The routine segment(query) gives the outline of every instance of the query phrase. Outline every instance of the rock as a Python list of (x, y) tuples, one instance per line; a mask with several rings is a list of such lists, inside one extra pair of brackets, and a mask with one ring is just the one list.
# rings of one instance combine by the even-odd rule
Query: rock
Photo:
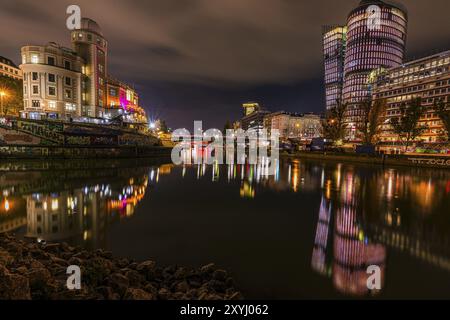
[(117, 262), (117, 266), (118, 264), (119, 268), (124, 268), (128, 266), (129, 264), (129, 260), (127, 259), (120, 259)]
[(224, 282), (216, 280), (210, 280), (207, 285), (209, 289), (216, 291), (216, 292), (225, 293), (227, 287), (226, 286)]
[(176, 292), (186, 293), (189, 289), (189, 286), (187, 282), (185, 281), (181, 282), (179, 282), (175, 287)]
[(10, 264), (14, 261), (14, 257), (11, 255), (6, 251), (0, 248), (0, 265), (2, 265), (6, 266)]
[(134, 270), (129, 270), (125, 273), (125, 277), (129, 280), (130, 285), (134, 287), (139, 287), (144, 281), (144, 276), (143, 276), (136, 271)]
[(212, 273), (216, 268), (215, 264), (214, 263), (210, 263), (210, 264), (204, 266), (200, 268), (200, 272), (203, 274), (205, 274)]
[(45, 287), (49, 282), (51, 275), (49, 271), (45, 268), (40, 267), (42, 268), (34, 268), (29, 271), (25, 276), (28, 278), (30, 286), (34, 289), (39, 288)]
[(123, 275), (119, 273), (115, 273), (110, 276), (109, 275), (108, 281), (107, 281), (112, 288), (122, 297), (125, 293), (129, 286), (129, 280)]
[(80, 267), (83, 265), (83, 261), (80, 258), (76, 257), (71, 257), (68, 262), (70, 266), (71, 265), (81, 266)]
[(236, 292), (230, 296), (229, 299), (230, 300), (243, 300), (243, 298), (240, 292)]
[(212, 274), (213, 279), (221, 281), (225, 281), (227, 277), (227, 272), (223, 270), (219, 269), (213, 272), (213, 276)]
[(153, 300), (153, 295), (141, 289), (135, 288), (128, 288), (124, 296), (124, 300)]
[(151, 283), (147, 284), (144, 288), (144, 290), (150, 293), (154, 296), (157, 296), (158, 294), (158, 289), (152, 284)]
[(169, 300), (170, 296), (171, 296), (171, 292), (167, 289), (165, 288), (161, 288), (158, 292), (158, 298), (162, 300)]
[[(121, 299), (134, 300), (191, 300), (195, 299), (204, 300), (220, 300), (224, 299), (237, 300), (242, 299), (242, 295), (234, 289), (234, 282), (225, 270), (219, 269), (212, 263), (195, 270), (174, 265), (168, 266), (164, 268), (158, 267), (154, 261), (147, 261), (138, 263), (128, 259), (114, 259), (111, 252), (101, 250), (87, 251), (79, 247), (71, 247), (67, 243), (55, 244), (51, 243), (47, 244), (42, 243), (18, 241), (10, 236), (0, 235), (0, 299), (68, 299), (77, 300), (100, 299), (115, 300)], [(81, 267), (82, 277), (82, 290), (67, 290), (66, 286), (67, 276), (66, 271), (68, 265), (76, 265)]]
[(11, 274), (6, 268), (0, 265), (0, 300), (31, 300), (30, 288), (28, 279), (24, 276), (15, 274)]

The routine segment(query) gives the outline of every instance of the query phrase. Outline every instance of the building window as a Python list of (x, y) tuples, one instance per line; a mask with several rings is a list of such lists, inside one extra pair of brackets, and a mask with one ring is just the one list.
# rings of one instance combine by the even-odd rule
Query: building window
[(70, 112), (71, 111), (76, 111), (76, 104), (68, 103), (66, 103), (65, 106), (65, 110)]
[(89, 34), (87, 36), (88, 41), (92, 41), (92, 36), (93, 35)]
[(36, 72), (32, 72), (32, 79), (33, 81), (37, 81), (38, 79), (38, 73)]
[(53, 57), (49, 57), (51, 56), (47, 57), (47, 61), (48, 65), (54, 66), (55, 64), (55, 58)]
[(72, 90), (66, 89), (65, 92), (65, 98), (67, 99), (71, 99), (72, 97)]
[(32, 54), (31, 57), (31, 63), (35, 64), (39, 63), (39, 56), (36, 54)]
[(25, 84), (23, 88), (24, 95), (27, 95), (27, 87)]
[(66, 60), (64, 62), (64, 68), (68, 70), (71, 70), (71, 62)]
[(49, 101), (48, 105), (49, 109), (56, 109), (56, 102), (54, 101)]
[(40, 108), (40, 100), (32, 100), (32, 107), (35, 108)]
[(54, 74), (50, 74), (49, 72), (48, 77), (48, 81), (52, 83), (55, 83), (56, 81), (56, 76)]
[(39, 86), (37, 85), (33, 85), (32, 88), (32, 93), (35, 95), (39, 94)]
[(100, 73), (103, 73), (104, 69), (103, 65), (99, 64), (98, 67)]
[(110, 96), (117, 97), (117, 90), (113, 88), (110, 88), (109, 92), (110, 94)]
[(22, 56), (22, 64), (25, 64), (26, 62), (26, 56), (24, 53)]
[(49, 96), (56, 96), (56, 87), (52, 86), (51, 86), (49, 87), (48, 88), (48, 92)]
[(65, 83), (67, 86), (71, 86), (72, 84), (71, 78), (70, 77), (66, 77), (65, 79)]

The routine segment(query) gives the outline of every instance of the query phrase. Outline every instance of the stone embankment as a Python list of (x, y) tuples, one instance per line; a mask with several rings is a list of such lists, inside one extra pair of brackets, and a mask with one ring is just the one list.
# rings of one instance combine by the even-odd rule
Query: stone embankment
[[(123, 258), (114, 258), (112, 253), (104, 250), (89, 251), (79, 248), (72, 247), (65, 243), (40, 243), (30, 240), (18, 240), (14, 237), (9, 235), (0, 235), (0, 300), (10, 299), (19, 300), (67, 300), (71, 299), (84, 300), (237, 300), (242, 299), (241, 293), (235, 289), (233, 280), (226, 271), (217, 268), (213, 263), (197, 269), (176, 266), (160, 267), (153, 261), (137, 262)], [(67, 268), (72, 265), (80, 266), (81, 272), (81, 290), (68, 290), (67, 285)]]

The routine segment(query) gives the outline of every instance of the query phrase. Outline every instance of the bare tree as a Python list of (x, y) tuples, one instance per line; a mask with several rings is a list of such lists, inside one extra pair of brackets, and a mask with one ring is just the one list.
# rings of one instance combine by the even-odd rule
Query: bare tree
[(347, 103), (342, 103), (338, 99), (336, 107), (333, 108), (327, 111), (325, 119), (323, 123), (323, 132), (325, 138), (333, 140), (335, 143), (340, 140), (344, 138), (344, 116), (347, 109)]
[(444, 130), (447, 136), (447, 141), (450, 141), (450, 103), (446, 103), (442, 100), (435, 102), (434, 107), (444, 126)]
[(382, 115), (386, 108), (386, 101), (383, 99), (377, 99), (374, 103), (371, 99), (367, 99), (362, 103), (362, 107), (363, 115), (361, 124), (359, 130), (361, 134), (365, 145), (371, 145), (375, 143), (375, 138), (379, 131), (380, 127), (382, 123)]
[(391, 119), (390, 123), (393, 129), (394, 133), (398, 135), (400, 140), (404, 143), (406, 148), (410, 145), (411, 142), (421, 135), (424, 131), (428, 129), (428, 125), (420, 125), (419, 122), (424, 113), (424, 109), (422, 106), (422, 102), (421, 97), (413, 100), (408, 104), (404, 104), (400, 107), (401, 115), (400, 117), (394, 118)]

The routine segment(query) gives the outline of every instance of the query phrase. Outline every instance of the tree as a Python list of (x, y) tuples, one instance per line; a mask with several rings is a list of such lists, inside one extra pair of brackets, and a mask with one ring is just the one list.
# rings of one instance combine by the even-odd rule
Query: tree
[(6, 94), (3, 98), (3, 115), (11, 115), (18, 116), (20, 111), (23, 110), (23, 81), (15, 79), (1, 75), (0, 76), (0, 90)]
[(434, 107), (444, 126), (444, 130), (447, 135), (447, 141), (450, 141), (450, 103), (446, 103), (442, 100), (435, 102)]
[(410, 143), (422, 134), (428, 127), (427, 125), (422, 125), (418, 122), (424, 113), (424, 109), (422, 106), (422, 102), (421, 98), (416, 98), (408, 104), (403, 104), (400, 108), (401, 116), (391, 119), (390, 123), (393, 129), (394, 133), (398, 135), (400, 140), (405, 143), (405, 147), (408, 147)]
[(386, 100), (377, 99), (373, 103), (371, 99), (368, 99), (362, 103), (362, 107), (363, 115), (361, 124), (359, 130), (362, 135), (364, 144), (369, 145), (373, 144), (375, 138), (378, 133), (383, 120), (381, 116), (385, 110), (386, 106)]
[(342, 103), (338, 99), (336, 107), (333, 108), (327, 111), (326, 116), (323, 122), (323, 131), (325, 139), (331, 139), (336, 143), (344, 138), (344, 116), (347, 109), (347, 103)]
[(165, 120), (160, 120), (159, 126), (159, 130), (164, 133), (168, 133), (168, 128), (166, 124)]

